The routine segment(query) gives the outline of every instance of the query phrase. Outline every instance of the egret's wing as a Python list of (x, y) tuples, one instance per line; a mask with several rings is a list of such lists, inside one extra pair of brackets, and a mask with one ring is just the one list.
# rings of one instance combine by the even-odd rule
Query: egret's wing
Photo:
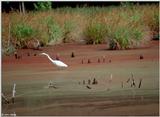
[(68, 67), (68, 65), (67, 65), (61, 61), (57, 60), (54, 60), (54, 64), (55, 64), (60, 67)]

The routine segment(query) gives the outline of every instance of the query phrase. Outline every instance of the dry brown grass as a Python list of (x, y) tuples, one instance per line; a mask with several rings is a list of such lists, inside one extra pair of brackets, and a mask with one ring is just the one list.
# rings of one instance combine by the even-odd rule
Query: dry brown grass
[[(78, 42), (84, 39), (85, 35), (84, 31), (92, 19), (95, 22), (101, 23), (107, 26), (106, 40), (112, 38), (110, 39), (114, 39), (120, 44), (122, 44), (115, 39), (116, 32), (116, 30), (124, 29), (124, 28), (129, 31), (125, 33), (127, 34), (122, 33), (123, 37), (128, 36), (132, 39), (129, 39), (129, 45), (123, 48), (127, 48), (133, 44), (135, 36), (130, 32), (134, 32), (131, 30), (137, 30), (142, 33), (143, 33), (141, 37), (143, 40), (145, 36), (145, 34), (151, 31), (155, 31), (158, 32), (159, 30), (159, 23), (157, 17), (158, 15), (159, 17), (158, 11), (159, 13), (158, 5), (132, 5), (134, 6), (130, 6), (122, 7), (124, 6), (115, 7), (111, 7), (87, 8), (72, 8), (74, 9), (69, 8), (58, 10), (53, 9), (53, 10), (42, 12), (43, 11), (35, 12), (29, 12), (24, 15), (19, 14), (19, 12), (13, 12), (8, 14), (4, 13), (2, 13), (2, 43), (3, 47), (6, 47), (6, 41), (8, 40), (9, 30), (8, 32), (9, 22), (13, 26), (22, 22), (30, 26), (37, 31), (35, 38), (39, 40), (45, 45), (49, 43), (48, 40), (48, 36), (46, 22), (45, 22), (48, 17), (52, 17), (62, 30), (62, 33), (64, 33), (64, 25), (66, 21), (71, 21), (75, 25), (73, 30), (69, 33), (71, 38), (68, 42), (72, 42), (74, 41)], [(57, 41), (57, 43), (61, 43), (64, 38), (65, 38), (63, 34)], [(15, 37), (12, 37), (12, 40), (15, 40)], [(68, 9), (68, 11), (64, 10)]]

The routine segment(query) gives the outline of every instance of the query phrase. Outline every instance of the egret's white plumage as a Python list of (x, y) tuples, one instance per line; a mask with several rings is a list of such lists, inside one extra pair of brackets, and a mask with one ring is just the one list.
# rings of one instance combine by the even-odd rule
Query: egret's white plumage
[(68, 65), (67, 65), (61, 61), (59, 60), (55, 60), (51, 59), (51, 58), (48, 54), (44, 53), (39, 54), (42, 55), (43, 55), (47, 56), (50, 61), (55, 65), (59, 67), (68, 67)]

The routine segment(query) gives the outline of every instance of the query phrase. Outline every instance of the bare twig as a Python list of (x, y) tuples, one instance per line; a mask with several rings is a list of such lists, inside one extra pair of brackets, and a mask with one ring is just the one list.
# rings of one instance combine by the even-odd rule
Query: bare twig
[(4, 99), (5, 103), (9, 104), (9, 101), (6, 96), (2, 93), (1, 96), (2, 94), (2, 99)]
[(14, 83), (12, 94), (12, 103), (16, 102), (15, 101), (15, 96), (16, 91), (15, 87), (16, 89), (16, 84)]
[(123, 82), (121, 82), (121, 86), (123, 89)]
[(86, 88), (91, 89), (91, 87), (87, 86), (86, 87)]
[(138, 88), (140, 88), (142, 83), (142, 79), (141, 78), (139, 84)]

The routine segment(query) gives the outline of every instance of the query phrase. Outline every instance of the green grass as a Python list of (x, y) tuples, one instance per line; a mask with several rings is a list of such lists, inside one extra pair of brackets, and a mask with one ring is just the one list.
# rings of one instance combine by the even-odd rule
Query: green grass
[(84, 31), (84, 35), (87, 37), (85, 39), (87, 44), (100, 44), (104, 42), (106, 35), (107, 31), (106, 33), (107, 29), (106, 31), (106, 26), (104, 24), (96, 22), (96, 20), (92, 20), (94, 21), (90, 21), (88, 25)]
[(14, 24), (11, 29), (11, 32), (12, 36), (16, 38), (16, 42), (18, 42), (20, 47), (22, 47), (27, 46), (25, 44), (27, 41), (28, 40), (32, 38), (34, 38), (34, 37), (36, 33), (34, 29), (30, 26), (26, 24), (22, 23), (18, 23), (20, 24)]
[(49, 37), (48, 38), (48, 43), (52, 42), (51, 41), (55, 42), (61, 39), (63, 34), (62, 30), (60, 26), (54, 19), (55, 18), (49, 17), (47, 17), (45, 21), (45, 22), (47, 26), (47, 32)]
[(75, 23), (75, 22), (71, 20), (67, 20), (64, 22), (63, 31), (63, 42), (66, 43), (67, 42), (71, 42), (69, 41), (73, 39), (73, 34), (72, 33), (74, 29), (76, 24)]

